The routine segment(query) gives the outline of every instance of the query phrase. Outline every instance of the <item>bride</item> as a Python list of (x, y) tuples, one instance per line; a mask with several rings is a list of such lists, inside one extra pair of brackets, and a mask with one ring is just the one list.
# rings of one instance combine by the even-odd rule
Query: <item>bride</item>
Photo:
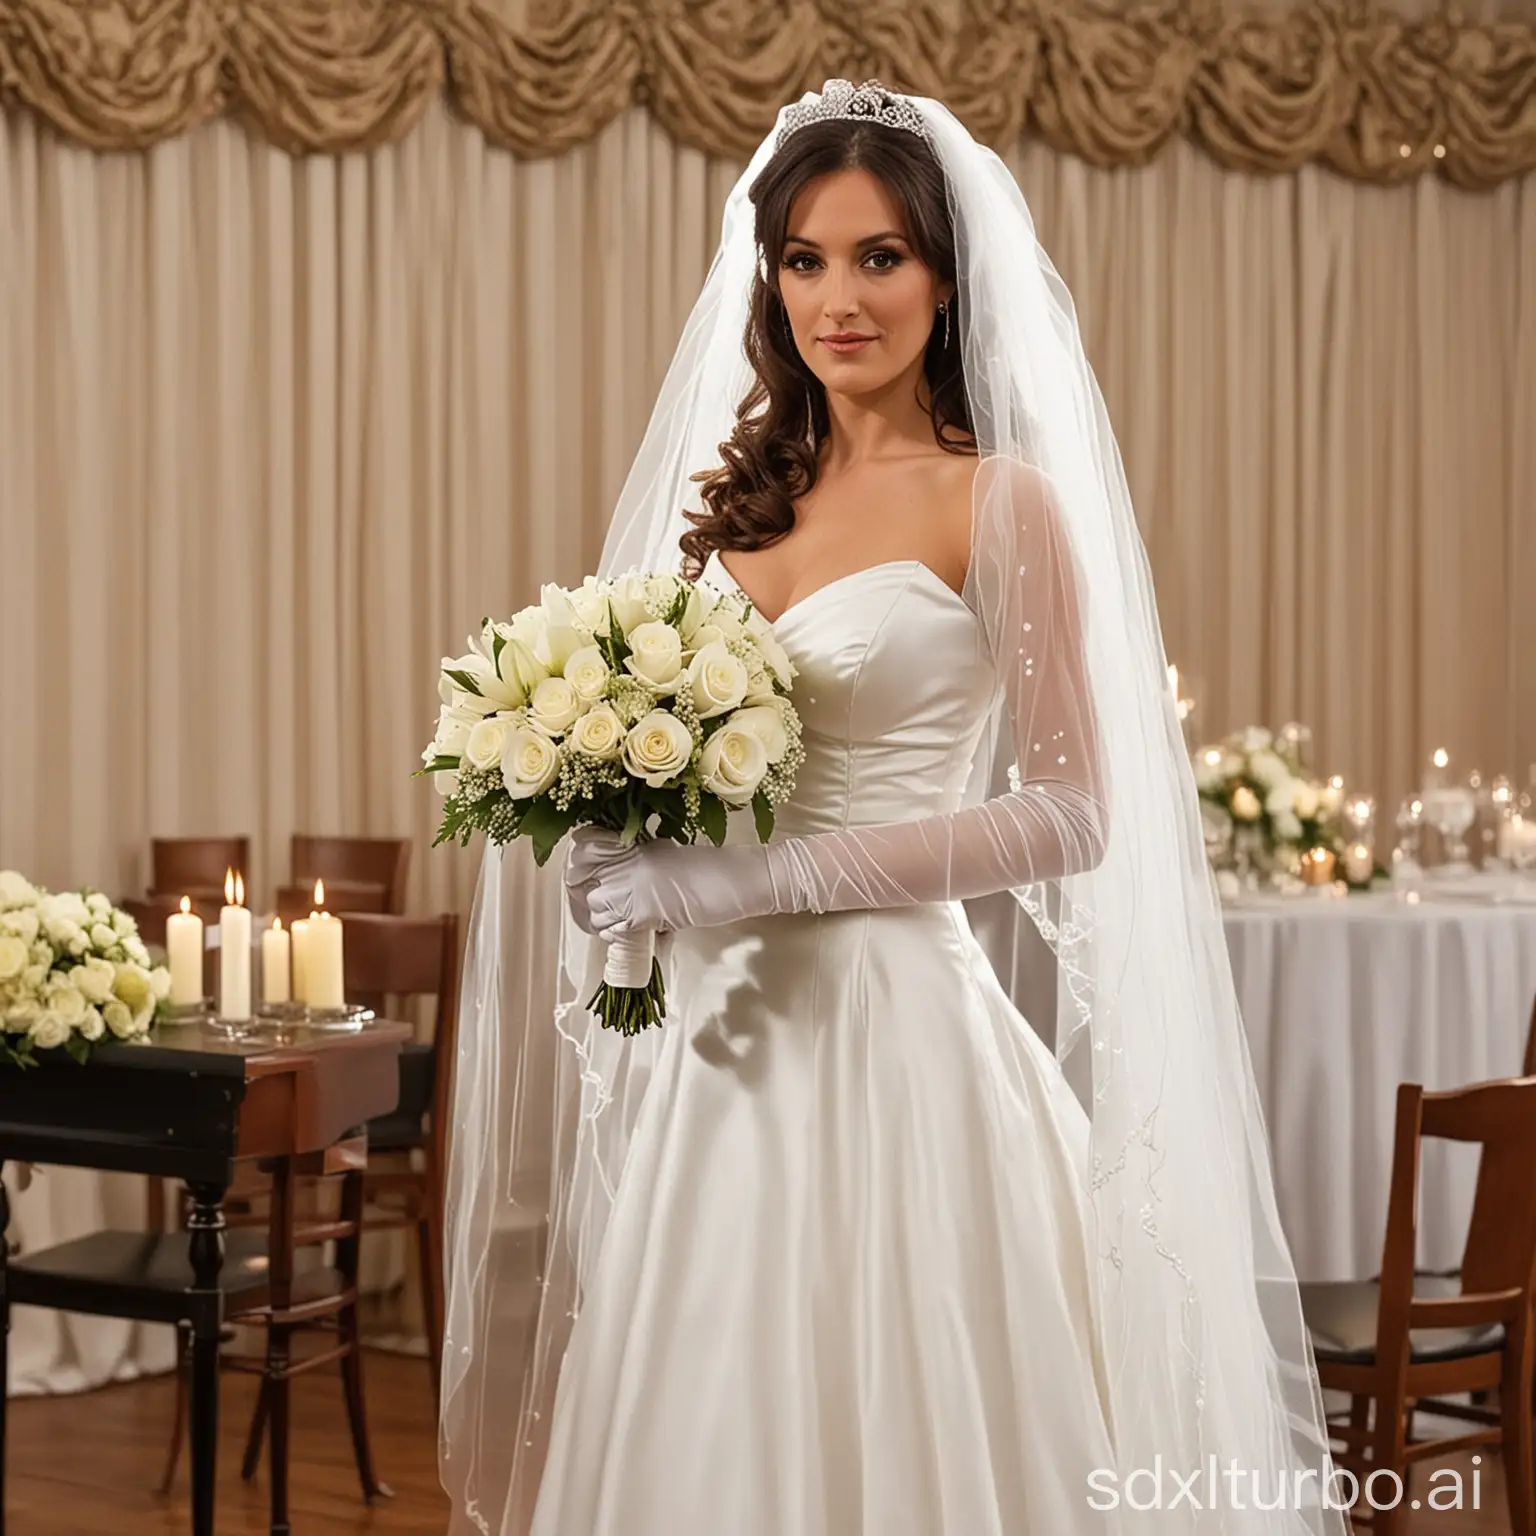
[[(1344, 1517), (1324, 1499), (1328, 1447), (1175, 713), (1144, 559), (1120, 463), (1069, 301), (1008, 172), (938, 103), (834, 80), (784, 111), (728, 201), (721, 246), (617, 508), (602, 570), (676, 570), (749, 597), (795, 664), (806, 759), (770, 843), (622, 848), (606, 835), (577, 836), (560, 898), (513, 850), (487, 853), (467, 967), (455, 1100), (441, 1464), (458, 1531), (510, 1536), (1068, 1536), (1113, 1530), (1342, 1534)], [(584, 1008), (606, 939), (663, 932), (669, 1011), (663, 1027), (630, 1042), (601, 1030)], [(1010, 1001), (1011, 950), (989, 961), (961, 903), (1011, 890), (1055, 956), (1054, 1056)]]

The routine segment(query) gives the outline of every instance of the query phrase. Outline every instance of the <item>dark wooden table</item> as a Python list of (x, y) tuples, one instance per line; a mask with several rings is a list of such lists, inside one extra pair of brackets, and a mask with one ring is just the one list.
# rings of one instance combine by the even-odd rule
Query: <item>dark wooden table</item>
[[(147, 1044), (102, 1043), (84, 1068), (58, 1052), (44, 1053), (43, 1065), (32, 1071), (0, 1070), (0, 1164), (7, 1160), (85, 1167), (183, 1180), (192, 1198), (187, 1240), (200, 1319), (193, 1326), (191, 1385), (192, 1528), (196, 1536), (213, 1536), (219, 1399), (218, 1358), (222, 1317), (223, 1201), (239, 1158), (296, 1156), (329, 1148), (352, 1128), (395, 1107), (399, 1095), (398, 1053), (413, 1032), (408, 1024), (378, 1021), (353, 1032), (261, 1028), (251, 1040), (230, 1041), (206, 1025), (160, 1026)], [(4, 1398), (6, 1341), (0, 1333), (0, 1536), (4, 1533)], [(8, 1199), (0, 1183), (0, 1296), (5, 1295)]]

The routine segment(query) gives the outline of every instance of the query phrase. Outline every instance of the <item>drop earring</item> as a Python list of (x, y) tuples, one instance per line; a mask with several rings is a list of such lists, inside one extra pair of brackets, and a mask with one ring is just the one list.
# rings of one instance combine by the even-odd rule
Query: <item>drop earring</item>
[(950, 309), (948, 301), (940, 305), (939, 309), (944, 318), (943, 349), (947, 351), (950, 339)]

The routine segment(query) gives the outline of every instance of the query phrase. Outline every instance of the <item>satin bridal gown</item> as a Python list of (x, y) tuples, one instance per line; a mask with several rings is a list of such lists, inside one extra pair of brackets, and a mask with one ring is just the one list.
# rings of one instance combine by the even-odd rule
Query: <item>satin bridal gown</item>
[[(616, 1193), (603, 1252), (563, 1362), (532, 1536), (1076, 1536), (1109, 1528), (1090, 1502), (1089, 1473), (1113, 1465), (1087, 1218), (1088, 1120), (1051, 1054), (1008, 1000), (956, 902), (869, 912), (778, 917), (680, 933), (670, 941), (666, 1035)], [(831, 583), (789, 608), (774, 628), (794, 662), (807, 758), (776, 836), (913, 819), (956, 808), (995, 684), (979, 621), (961, 598), (921, 563), (891, 561)], [(721, 964), (746, 969), (726, 997), (705, 979)], [(726, 589), (732, 579), (713, 558), (704, 579)]]

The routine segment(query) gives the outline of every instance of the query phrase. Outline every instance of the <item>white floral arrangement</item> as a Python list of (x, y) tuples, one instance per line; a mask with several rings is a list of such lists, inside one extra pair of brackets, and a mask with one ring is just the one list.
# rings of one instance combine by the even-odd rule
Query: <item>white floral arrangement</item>
[(97, 891), (48, 893), (13, 870), (0, 870), (0, 1063), (24, 1068), (38, 1065), (36, 1050), (64, 1049), (79, 1062), (88, 1060), (93, 1044), (109, 1036), (126, 1042), (144, 1039), (171, 987), (168, 969), (153, 965), (133, 918)]
[(1338, 818), (1343, 790), (1316, 781), (1304, 771), (1293, 748), (1264, 727), (1253, 726), (1237, 732), (1195, 753), (1194, 773), (1207, 827), (1207, 841), (1218, 869), (1250, 868), (1264, 874), (1293, 873), (1303, 851), (1321, 847), (1339, 852)]
[[(573, 828), (590, 824), (617, 832), (626, 844), (649, 838), (725, 841), (729, 813), (751, 809), (760, 840), (771, 837), (776, 809), (790, 796), (803, 755), (800, 719), (788, 697), (796, 672), (767, 621), (740, 594), (724, 594), (670, 574), (628, 574), (606, 582), (588, 577), (578, 589), (544, 586), (540, 601), (503, 623), (486, 620), (464, 656), (441, 661), (438, 728), (421, 759), (445, 798), (437, 842), (467, 841), (477, 830), (499, 845), (527, 836), (540, 866)], [(593, 1007), (605, 1024), (629, 1035), (661, 1020), (665, 1004), (652, 941), (614, 943)]]

